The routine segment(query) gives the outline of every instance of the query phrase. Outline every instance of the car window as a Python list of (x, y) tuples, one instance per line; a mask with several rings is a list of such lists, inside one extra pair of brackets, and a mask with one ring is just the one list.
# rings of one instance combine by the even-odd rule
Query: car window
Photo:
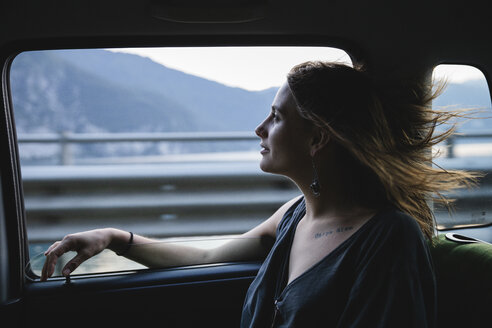
[[(95, 274), (142, 270), (147, 268), (146, 266), (121, 256), (109, 250), (103, 250), (102, 252), (82, 263), (73, 273), (75, 275), (90, 275)], [(161, 238), (153, 242), (131, 245), (132, 250), (139, 249), (148, 252), (155, 252), (156, 248), (179, 246), (192, 247), (200, 249), (210, 249), (222, 246), (230, 242), (252, 238), (246, 238), (236, 235), (222, 235), (218, 236), (182, 237), (169, 238)], [(35, 278), (41, 276), (41, 274), (45, 259), (44, 252), (32, 255), (26, 269), (26, 275)], [(64, 254), (57, 260), (52, 277), (57, 278), (63, 277), (62, 271), (65, 265), (78, 254), (74, 250)], [(197, 261), (187, 264), (191, 266), (207, 264), (214, 264), (212, 263), (205, 263), (201, 261)], [(161, 265), (160, 268), (170, 268), (175, 267), (178, 265)], [(250, 260), (260, 260), (259, 259), (248, 259)]]
[[(343, 50), (322, 47), (210, 47), (203, 48), (92, 49), (35, 51), (23, 52), (14, 59), (11, 67), (10, 80), (22, 172), (27, 231), (31, 259), (37, 258), (53, 242), (70, 233), (109, 226), (162, 240), (179, 237), (188, 239), (241, 234), (268, 218), (279, 206), (299, 193), (290, 181), (279, 176), (265, 174), (259, 169), (260, 147), (254, 129), (268, 113), (275, 94), (291, 66), (307, 60), (351, 61)], [(123, 268), (134, 269), (135, 265), (120, 257), (111, 256), (111, 260), (100, 260), (96, 272), (112, 272)]]
[(445, 110), (455, 110), (463, 113), (463, 118), (456, 119), (454, 123), (457, 123), (456, 133), (445, 143), (436, 148), (434, 153), (439, 155), (434, 161), (436, 165), (448, 169), (461, 169), (481, 172), (487, 175), (479, 180), (477, 187), (470, 189), (463, 189), (446, 195), (455, 200), (452, 212), (436, 205), (435, 214), (439, 229), (445, 229), (487, 224), (492, 222), (492, 202), (490, 196), (490, 189), (492, 185), (491, 177), (487, 174), (492, 170), (492, 115), (489, 88), (485, 77), (479, 69), (466, 65), (448, 65), (444, 64), (436, 67), (434, 71), (434, 78), (448, 83), (444, 91), (433, 103), (433, 108)]

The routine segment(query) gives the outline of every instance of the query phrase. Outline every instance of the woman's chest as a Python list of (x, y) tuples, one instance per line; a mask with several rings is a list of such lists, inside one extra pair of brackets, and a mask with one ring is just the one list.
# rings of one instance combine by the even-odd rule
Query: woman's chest
[(336, 249), (354, 233), (356, 227), (348, 225), (335, 226), (313, 225), (302, 225), (299, 223), (292, 240), (292, 244), (290, 250), (288, 266), (288, 284), (327, 258), (331, 256), (332, 252)]

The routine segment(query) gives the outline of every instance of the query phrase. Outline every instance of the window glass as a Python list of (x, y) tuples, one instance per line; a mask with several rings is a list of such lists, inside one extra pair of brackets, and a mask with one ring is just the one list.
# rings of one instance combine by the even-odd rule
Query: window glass
[[(210, 249), (222, 246), (228, 243), (235, 243), (248, 242), (255, 238), (247, 238), (236, 235), (228, 236), (214, 236), (163, 238), (147, 243), (131, 245), (131, 250), (140, 254), (144, 253), (155, 255), (158, 248), (187, 247), (191, 247), (203, 249)], [(74, 273), (75, 275), (113, 272), (141, 270), (147, 267), (124, 257), (120, 257), (110, 250), (103, 250), (102, 252), (84, 262), (78, 267)], [(26, 274), (31, 277), (35, 278), (41, 276), (45, 258), (43, 252), (32, 256), (26, 268)], [(62, 271), (65, 266), (78, 253), (71, 251), (62, 255), (56, 263), (52, 278), (59, 278), (63, 277)], [(200, 259), (188, 261), (185, 266), (212, 264), (204, 262)], [(163, 268), (180, 266), (180, 263), (172, 263), (158, 265)], [(223, 261), (228, 262), (238, 261), (238, 259), (233, 257)], [(249, 258), (246, 260), (260, 260), (260, 258)]]
[[(38, 51), (20, 53), (14, 60), (11, 69), (11, 87), (22, 170), (30, 254), (33, 259), (55, 241), (70, 233), (109, 226), (156, 238), (235, 235), (248, 230), (270, 216), (284, 202), (296, 196), (298, 192), (288, 179), (262, 173), (258, 166), (260, 146), (254, 130), (268, 113), (275, 94), (291, 66), (307, 60), (325, 60), (350, 62), (349, 57), (341, 50), (323, 47), (213, 47), (215, 48), (105, 49)], [(96, 271), (104, 272), (136, 267), (112, 255), (111, 260), (101, 259)]]
[(465, 117), (458, 119), (453, 123), (457, 123), (456, 133), (444, 144), (434, 149), (438, 156), (433, 162), (446, 169), (460, 169), (483, 172), (488, 175), (480, 179), (477, 187), (470, 189), (459, 190), (446, 196), (456, 200), (452, 212), (436, 205), (435, 213), (438, 224), (438, 229), (454, 228), (492, 223), (492, 203), (489, 191), (492, 181), (489, 173), (492, 168), (492, 118), (490, 94), (487, 82), (482, 72), (475, 67), (464, 65), (438, 65), (434, 71), (434, 79), (447, 81), (447, 86), (443, 93), (433, 102), (433, 107), (437, 109), (461, 111)]

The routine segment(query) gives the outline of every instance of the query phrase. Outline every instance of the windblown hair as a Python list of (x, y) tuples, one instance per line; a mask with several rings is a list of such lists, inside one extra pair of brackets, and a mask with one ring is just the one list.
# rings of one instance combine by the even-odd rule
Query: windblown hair
[(459, 112), (441, 111), (434, 111), (431, 106), (432, 100), (438, 95), (439, 91), (433, 93), (431, 87), (416, 83), (389, 83), (375, 82), (367, 72), (358, 67), (353, 68), (344, 64), (324, 62), (307, 62), (296, 66), (288, 73), (287, 81), (302, 117), (311, 121), (319, 127), (326, 130), (335, 142), (345, 187), (341, 192), (351, 202), (371, 208), (379, 208), (392, 205), (416, 219), (426, 237), (432, 239), (435, 227), (435, 218), (429, 204), (430, 199), (443, 204), (449, 209), (450, 202), (442, 192), (473, 185), (478, 174), (462, 171), (436, 168), (431, 165), (432, 147), (449, 137), (454, 131), (454, 125), (439, 134), (435, 128), (446, 123), (452, 118), (460, 116)]

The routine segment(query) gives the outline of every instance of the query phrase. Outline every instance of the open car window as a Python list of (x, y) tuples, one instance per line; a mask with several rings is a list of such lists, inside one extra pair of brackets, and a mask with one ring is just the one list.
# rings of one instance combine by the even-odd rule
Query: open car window
[[(20, 156), (30, 257), (34, 261), (30, 267), (35, 272), (42, 253), (55, 241), (70, 233), (105, 227), (114, 227), (157, 239), (183, 237), (215, 238), (243, 233), (266, 219), (281, 205), (299, 194), (292, 182), (282, 177), (264, 174), (259, 168), (260, 148), (254, 129), (267, 115), (276, 92), (292, 66), (307, 60), (323, 60), (351, 62), (346, 53), (338, 49), (323, 47), (206, 47), (201, 48), (119, 49), (89, 49), (22, 52), (14, 60), (11, 67), (10, 80)], [(105, 253), (94, 259), (97, 272), (111, 272), (142, 267), (122, 259), (106, 261), (106, 256), (115, 257)]]
[[(434, 79), (446, 82), (447, 86), (444, 91), (433, 103), (434, 109), (447, 110), (453, 110), (462, 114), (463, 118), (458, 118), (454, 121), (457, 125), (454, 135), (443, 144), (438, 146), (433, 152), (438, 156), (434, 160), (434, 164), (446, 169), (459, 169), (479, 172), (486, 175), (478, 180), (474, 188), (458, 190), (445, 195), (455, 200), (451, 211), (437, 205), (434, 211), (439, 229), (442, 230), (484, 225), (492, 223), (492, 201), (490, 196), (492, 181), (489, 173), (492, 168), (492, 109), (489, 88), (484, 74), (477, 68), (466, 65), (447, 65), (443, 64), (436, 67), (434, 71)], [(441, 131), (451, 126), (442, 126)]]
[[(145, 252), (155, 252), (156, 249), (167, 247), (183, 247), (201, 249), (212, 249), (227, 245), (232, 242), (249, 242), (253, 238), (249, 238), (233, 235), (224, 235), (220, 236), (192, 237), (165, 238), (146, 243), (131, 245), (132, 250), (138, 253)], [(127, 271), (132, 271), (147, 269), (148, 267), (139, 263), (118, 255), (112, 251), (106, 249), (83, 263), (72, 272), (71, 276), (86, 275)], [(26, 270), (26, 275), (35, 278), (40, 277), (45, 260), (44, 252), (32, 255)], [(65, 265), (78, 254), (73, 250), (62, 255), (57, 261), (52, 277), (57, 278), (64, 277), (62, 271)], [(154, 266), (154, 268), (173, 268), (181, 265), (172, 263), (164, 265)], [(200, 261), (195, 261), (197, 262), (187, 264), (187, 266), (214, 264)], [(230, 261), (236, 261), (235, 257), (230, 259)], [(247, 260), (262, 260), (259, 258)]]

